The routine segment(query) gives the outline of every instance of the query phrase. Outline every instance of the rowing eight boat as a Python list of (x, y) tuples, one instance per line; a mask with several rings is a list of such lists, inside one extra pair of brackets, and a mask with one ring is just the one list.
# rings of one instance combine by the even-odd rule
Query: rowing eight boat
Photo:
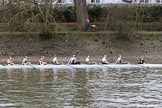
[(66, 64), (60, 65), (55, 65), (51, 64), (45, 65), (33, 65), (35, 64), (29, 65), (20, 65), (16, 64), (14, 65), (9, 65), (3, 66), (5, 65), (0, 65), (0, 69), (17, 69), (26, 68), (37, 69), (44, 68), (48, 69), (57, 68), (64, 68), (62, 69), (71, 68), (162, 68), (162, 64), (110, 64), (106, 65), (98, 64), (89, 65), (85, 64), (77, 65), (64, 65)]

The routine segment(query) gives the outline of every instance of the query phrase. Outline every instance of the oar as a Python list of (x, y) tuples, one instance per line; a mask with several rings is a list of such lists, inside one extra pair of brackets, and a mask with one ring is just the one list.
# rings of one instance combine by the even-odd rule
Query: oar
[(97, 64), (100, 65), (106, 68), (107, 68), (109, 67), (104, 65), (110, 65), (108, 64), (99, 64), (101, 63)]
[(144, 64), (137, 64), (128, 62), (128, 64), (133, 64), (143, 68), (150, 68), (142, 65)]
[(28, 64), (34, 69), (35, 69), (37, 68), (32, 65), (33, 64)]
[(73, 68), (77, 68), (69, 64), (66, 65)]
[(142, 65), (144, 64), (138, 64), (136, 65), (147, 69), (150, 67), (144, 66)]
[(6, 65), (0, 64), (1, 67), (2, 65), (2, 67)]
[(124, 61), (120, 64), (133, 64), (125, 60), (121, 60)]
[(1, 66), (7, 66), (7, 64), (1, 64)]

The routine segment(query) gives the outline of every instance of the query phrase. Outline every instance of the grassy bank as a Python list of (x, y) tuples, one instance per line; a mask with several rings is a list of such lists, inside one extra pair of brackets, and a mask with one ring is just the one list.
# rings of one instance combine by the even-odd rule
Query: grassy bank
[[(99, 31), (101, 32), (53, 32), (51, 36), (39, 36), (39, 33), (35, 33), (15, 32), (1, 32), (0, 35), (0, 54), (2, 57), (13, 56), (13, 57), (18, 56), (22, 56), (27, 55), (33, 57), (38, 57), (42, 55), (44, 55), (50, 58), (51, 58), (55, 55), (59, 56), (60, 57), (69, 57), (73, 54), (75, 54), (79, 57), (85, 58), (88, 54), (92, 56), (95, 61), (100, 60), (100, 59), (104, 54), (108, 54), (109, 60), (114, 62), (115, 58), (120, 54), (124, 56), (122, 57), (127, 60), (133, 59), (135, 61), (137, 60), (139, 56), (143, 55), (147, 58), (148, 62), (161, 63), (161, 59), (162, 49), (162, 33), (160, 32), (139, 32), (133, 33), (133, 35), (128, 36), (120, 37), (114, 32), (105, 32)], [(39, 58), (34, 58), (37, 59)]]

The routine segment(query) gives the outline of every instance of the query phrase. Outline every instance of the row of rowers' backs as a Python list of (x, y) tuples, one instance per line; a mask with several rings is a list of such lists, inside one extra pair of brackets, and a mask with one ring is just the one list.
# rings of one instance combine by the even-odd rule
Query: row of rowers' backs
[[(68, 64), (80, 64), (79, 60), (78, 62), (77, 60), (75, 56), (76, 55), (73, 55), (68, 62)], [(122, 57), (123, 56), (119, 55), (116, 61), (116, 64), (125, 64), (129, 62), (124, 62), (122, 61)], [(29, 65), (32, 63), (28, 61), (28, 57), (26, 56), (25, 56), (22, 61), (22, 65)], [(39, 60), (39, 64), (42, 65), (47, 65), (47, 61), (46, 63), (45, 58), (46, 57), (42, 56), (41, 57)], [(96, 62), (94, 62), (91, 60), (89, 54), (85, 60), (85, 63), (88, 64), (96, 64)], [(101, 58), (101, 63), (104, 64), (109, 64), (108, 60), (107, 59), (107, 55), (104, 55), (102, 59)], [(52, 61), (54, 63), (52, 64), (60, 65), (58, 64), (63, 64), (63, 63), (58, 61), (57, 57), (55, 56)], [(12, 65), (14, 65), (13, 58), (11, 57), (9, 57), (7, 61), (7, 64)], [(144, 58), (142, 57), (140, 57), (140, 59), (138, 63), (139, 64), (144, 64), (145, 62)]]
[[(29, 57), (25, 56), (22, 61), (22, 64), (25, 65), (30, 65), (31, 63), (32, 62), (28, 62), (28, 58)], [(7, 60), (7, 64), (10, 65), (14, 65), (13, 58), (11, 57), (10, 56)]]
[[(73, 58), (72, 56), (68, 63), (69, 64), (80, 64), (80, 62), (76, 60), (75, 55), (73, 55)], [(130, 62), (124, 62), (122, 61), (122, 57), (120, 54), (116, 60), (116, 64), (127, 64)], [(96, 62), (94, 62), (91, 60), (89, 54), (85, 60), (85, 63), (88, 64), (96, 64)], [(108, 60), (107, 59), (107, 55), (104, 55), (102, 59), (101, 58), (101, 63), (104, 64), (109, 64)], [(138, 63), (139, 64), (144, 64), (145, 62), (144, 58), (142, 57), (140, 57), (140, 59)]]
[[(41, 56), (41, 57), (38, 62), (39, 62), (39, 65), (47, 65), (47, 62), (45, 60), (45, 56)], [(22, 65), (31, 65), (31, 62), (28, 61), (28, 57), (26, 56), (25, 56), (22, 61)], [(7, 64), (10, 65), (14, 65), (13, 58), (11, 57), (9, 57), (7, 61)], [(62, 62), (58, 62), (57, 57), (54, 57), (53, 60), (52, 60), (54, 64), (64, 64)]]
[[(28, 57), (26, 56), (25, 56), (22, 61), (22, 65), (30, 65), (32, 63), (28, 61)], [(47, 63), (46, 61), (45, 63), (45, 58), (46, 57), (42, 56), (41, 57), (39, 60), (39, 64), (42, 65), (46, 65)], [(7, 61), (7, 64), (10, 65), (14, 65), (13, 58), (11, 57), (9, 57)]]

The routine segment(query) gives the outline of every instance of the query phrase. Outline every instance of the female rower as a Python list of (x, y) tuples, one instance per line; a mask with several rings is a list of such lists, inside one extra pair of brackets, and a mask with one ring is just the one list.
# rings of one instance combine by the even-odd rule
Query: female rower
[(116, 61), (116, 64), (122, 64), (121, 57), (121, 55), (119, 55)]
[(141, 55), (140, 60), (138, 63), (139, 64), (145, 64), (145, 61), (143, 57)]
[(7, 64), (10, 65), (14, 65), (13, 58), (10, 56), (7, 61)]
[(102, 61), (102, 64), (109, 64), (109, 62), (107, 60), (107, 55), (104, 55), (104, 56), (101, 61)]
[(45, 57), (43, 56), (42, 55), (39, 61), (39, 64), (42, 65), (47, 65), (47, 62), (45, 62)]
[(76, 60), (75, 55), (73, 55), (73, 58), (72, 56), (68, 63), (69, 64), (80, 64), (80, 62)]
[(93, 62), (90, 60), (90, 56), (88, 55), (85, 61), (87, 65), (88, 64), (96, 64), (96, 62)]
[(58, 65), (63, 64), (63, 63), (58, 61), (57, 58), (57, 56), (55, 56), (52, 61), (53, 61), (53, 64)]
[(28, 58), (29, 57), (25, 56), (22, 61), (22, 65), (30, 65), (31, 63), (32, 62), (28, 62)]

